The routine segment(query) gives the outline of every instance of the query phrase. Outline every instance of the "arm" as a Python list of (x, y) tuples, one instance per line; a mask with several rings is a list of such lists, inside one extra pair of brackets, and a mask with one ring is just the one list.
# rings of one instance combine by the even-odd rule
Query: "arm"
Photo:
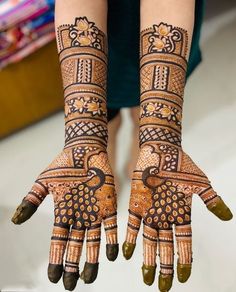
[[(106, 150), (107, 144), (107, 124), (106, 93), (107, 69), (107, 41), (106, 28), (107, 4), (105, 0), (93, 1), (71, 0), (69, 4), (62, 0), (56, 0), (56, 19), (55, 23), (59, 57), (63, 82), (65, 106), (65, 147), (49, 166), (40, 174), (28, 195), (23, 200), (12, 219), (15, 224), (20, 224), (27, 220), (36, 210), (48, 193), (53, 194), (55, 219), (51, 243), (48, 271), (49, 280), (55, 283), (63, 276), (64, 285), (66, 289), (73, 290), (80, 275), (78, 266), (80, 259), (85, 233), (87, 238), (86, 261), (83, 272), (81, 276), (86, 283), (91, 283), (96, 279), (98, 268), (98, 260), (100, 245), (101, 223), (104, 223), (107, 241), (107, 256), (109, 260), (115, 260), (118, 252), (116, 214), (116, 196), (112, 172), (109, 164)], [(65, 265), (63, 268), (63, 260), (65, 254)]]
[(194, 1), (184, 0), (180, 1), (168, 0), (146, 0), (141, 2), (140, 60), (141, 103), (140, 108), (140, 155), (133, 176), (129, 210), (129, 219), (126, 238), (123, 248), (123, 252), (126, 259), (131, 257), (135, 247), (136, 239), (142, 221), (143, 223), (143, 240), (144, 260), (142, 269), (144, 282), (150, 286), (153, 282), (155, 277), (156, 263), (156, 255), (158, 251), (160, 258), (160, 264), (159, 287), (160, 291), (167, 291), (171, 288), (173, 277), (174, 250), (173, 229), (174, 226), (177, 245), (178, 262), (177, 271), (179, 282), (185, 282), (190, 277), (192, 258), (191, 203), (193, 194), (198, 194), (209, 210), (222, 220), (229, 220), (233, 217), (230, 211), (221, 198), (213, 189), (208, 178), (182, 149), (182, 134), (181, 127), (185, 82), (188, 58), (192, 35), (194, 19)]

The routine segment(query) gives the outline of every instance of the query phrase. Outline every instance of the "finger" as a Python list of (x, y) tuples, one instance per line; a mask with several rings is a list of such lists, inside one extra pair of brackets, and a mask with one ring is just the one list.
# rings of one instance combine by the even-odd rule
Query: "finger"
[(79, 263), (82, 251), (83, 244), (85, 233), (85, 229), (77, 229), (75, 225), (74, 225), (71, 230), (68, 241), (66, 258), (65, 263), (65, 267), (63, 275), (63, 281), (65, 289), (71, 291), (75, 289), (77, 282), (79, 278)]
[(198, 193), (200, 197), (206, 205), (208, 209), (220, 219), (224, 221), (227, 221), (232, 219), (233, 217), (233, 215), (230, 210), (224, 202), (220, 196), (219, 197), (210, 185), (209, 187), (203, 190), (202, 192)]
[(106, 243), (107, 241), (106, 248), (106, 255), (108, 259), (108, 260), (113, 261), (117, 258), (119, 250), (119, 248), (117, 236), (117, 215), (115, 214), (113, 215), (108, 217), (104, 219), (104, 226), (106, 237)]
[(87, 232), (86, 249), (86, 260), (83, 271), (81, 275), (81, 277), (87, 285), (88, 284), (93, 282), (96, 280), (98, 271), (98, 261), (100, 248), (101, 232), (101, 224), (88, 228)]
[(14, 224), (19, 224), (23, 223), (29, 219), (36, 211), (37, 210), (37, 206), (36, 206), (30, 202), (24, 199), (23, 198), (22, 202), (17, 208), (11, 220)]
[(67, 243), (69, 232), (69, 225), (60, 226), (56, 223), (55, 222), (52, 235), (51, 240), (50, 252), (48, 270), (48, 277), (51, 282), (56, 283), (59, 281), (62, 275), (63, 269), (63, 258), (65, 250)]
[(177, 245), (177, 251), (178, 257), (177, 270), (178, 280), (182, 283), (186, 282), (190, 276), (191, 272), (192, 260), (192, 234), (191, 225), (189, 224), (187, 225), (176, 225), (175, 228), (175, 234)]
[(11, 220), (14, 224), (19, 224), (23, 223), (29, 219), (36, 211), (38, 207), (42, 202), (48, 193), (48, 192), (46, 188), (43, 184), (38, 181), (36, 181), (27, 196), (23, 198), (22, 202), (17, 208)]
[(144, 224), (143, 227), (143, 251), (144, 259), (142, 268), (143, 278), (144, 283), (148, 285), (152, 285), (155, 279), (156, 265), (157, 245), (157, 231), (154, 229)]
[(139, 216), (130, 210), (129, 211), (128, 225), (127, 228), (126, 239), (122, 247), (124, 257), (128, 260), (129, 259), (132, 257), (136, 244), (136, 241), (138, 233), (140, 228), (141, 220), (141, 216)]
[(160, 265), (159, 286), (159, 290), (164, 292), (165, 291), (169, 291), (172, 285), (173, 277), (174, 252), (173, 235), (172, 227), (171, 229), (165, 230), (159, 230), (158, 239), (159, 237), (159, 247)]

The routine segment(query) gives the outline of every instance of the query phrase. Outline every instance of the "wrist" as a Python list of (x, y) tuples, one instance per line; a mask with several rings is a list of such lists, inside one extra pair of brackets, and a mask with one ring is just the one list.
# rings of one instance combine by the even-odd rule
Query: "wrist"
[(106, 149), (107, 145), (108, 136), (107, 123), (101, 121), (88, 119), (79, 117), (78, 119), (66, 122), (65, 129), (65, 148), (79, 145), (84, 144), (88, 145), (97, 144)]
[(70, 96), (66, 99), (65, 104), (65, 148), (71, 145), (84, 144), (91, 144), (98, 143), (106, 148), (107, 144), (107, 138), (108, 134), (107, 125), (107, 118), (106, 101), (103, 96), (93, 95), (91, 92), (87, 95), (85, 94), (77, 96)]
[(147, 142), (164, 143), (170, 144), (174, 146), (181, 147), (181, 129), (182, 109), (186, 76), (187, 64), (187, 59), (186, 59), (188, 48), (187, 49), (188, 39), (187, 32), (181, 28), (169, 26), (163, 22), (158, 25), (155, 25), (142, 31), (140, 38), (140, 67), (141, 85), (140, 128), (140, 146)]
[(166, 127), (155, 126), (151, 125), (152, 126), (142, 126), (140, 127), (139, 136), (139, 146), (142, 147), (145, 143), (152, 144), (152, 143), (159, 144), (168, 144), (172, 146), (179, 147), (181, 147), (182, 137), (181, 133), (178, 133)]
[(106, 94), (107, 72), (107, 38), (105, 34), (95, 26), (94, 22), (89, 22), (86, 17), (82, 18), (80, 17), (75, 19), (75, 23), (58, 27), (57, 37), (58, 37), (59, 56), (62, 74), (65, 104), (65, 148), (83, 144), (98, 144), (105, 148), (107, 145), (107, 127)]
[(181, 113), (181, 108), (173, 107), (167, 103), (153, 99), (154, 100), (148, 101), (142, 101), (140, 108), (140, 127), (139, 136), (140, 146), (146, 142), (165, 143), (175, 146), (181, 147), (182, 129), (181, 120), (182, 118)]

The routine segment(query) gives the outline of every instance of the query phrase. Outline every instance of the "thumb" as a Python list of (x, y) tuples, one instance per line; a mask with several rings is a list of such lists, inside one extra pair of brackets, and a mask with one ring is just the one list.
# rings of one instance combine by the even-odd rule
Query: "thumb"
[(47, 188), (41, 183), (42, 182), (36, 181), (32, 187), (30, 192), (29, 192), (27, 196), (24, 197), (21, 203), (17, 208), (11, 220), (14, 224), (19, 224), (23, 223), (29, 219), (36, 211), (38, 207), (42, 202), (48, 193), (48, 192)]
[(214, 214), (220, 219), (224, 221), (227, 221), (232, 219), (233, 218), (233, 214), (232, 213), (228, 207), (224, 202), (222, 198), (215, 192), (211, 185), (210, 186), (198, 194), (203, 201), (207, 207), (209, 211), (210, 211)]

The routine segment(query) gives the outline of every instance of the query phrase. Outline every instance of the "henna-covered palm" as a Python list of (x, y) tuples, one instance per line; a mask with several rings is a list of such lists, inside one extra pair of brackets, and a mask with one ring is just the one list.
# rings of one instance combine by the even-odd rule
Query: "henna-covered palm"
[(118, 254), (116, 207), (116, 196), (113, 178), (106, 151), (107, 139), (106, 83), (107, 65), (107, 46), (105, 34), (97, 28), (93, 22), (89, 22), (86, 17), (76, 18), (74, 25), (63, 25), (59, 27), (57, 36), (64, 89), (65, 105), (65, 145), (64, 149), (49, 166), (37, 179), (31, 190), (17, 209), (12, 219), (15, 224), (21, 224), (32, 216), (49, 192), (53, 195), (55, 207), (54, 209), (55, 219), (51, 243), (48, 271), (48, 278), (54, 283), (58, 282), (62, 275), (65, 288), (72, 291), (75, 287), (79, 276), (79, 264), (85, 233), (87, 238), (86, 251), (86, 262), (81, 277), (86, 283), (91, 283), (97, 278), (100, 243), (101, 224), (104, 224), (107, 242), (106, 251), (109, 260), (114, 261)]
[(143, 221), (143, 248), (144, 260), (142, 269), (144, 282), (149, 286), (154, 282), (156, 267), (156, 256), (157, 250), (160, 257), (160, 266), (159, 287), (160, 291), (169, 291), (172, 285), (173, 273), (174, 251), (173, 226), (175, 226), (175, 234), (177, 245), (178, 262), (177, 271), (179, 282), (185, 282), (190, 277), (192, 257), (191, 206), (193, 194), (198, 194), (209, 210), (222, 220), (228, 220), (232, 219), (232, 214), (221, 198), (213, 189), (207, 177), (183, 150), (181, 144), (181, 125), (183, 98), (187, 62), (185, 58), (187, 51), (187, 31), (161, 23), (143, 31), (141, 35), (141, 62), (140, 66), (141, 74), (140, 146), (140, 152), (137, 164), (133, 175), (129, 211), (129, 215), (126, 239), (123, 248), (123, 253), (126, 259), (130, 259), (135, 248), (136, 240), (141, 225)]
[(135, 247), (136, 239), (142, 220), (143, 222), (143, 241), (144, 259), (143, 272), (144, 282), (149, 285), (153, 283), (155, 275), (157, 245), (159, 250), (161, 274), (160, 280), (160, 287), (166, 287), (162, 290), (170, 289), (173, 272), (174, 252), (172, 227), (175, 226), (175, 233), (178, 251), (178, 278), (180, 282), (185, 282), (190, 277), (192, 257), (191, 207), (192, 198), (193, 194), (198, 194), (204, 202), (209, 210), (223, 220), (228, 220), (232, 218), (232, 214), (223, 201), (212, 188), (208, 179), (205, 175), (196, 165), (187, 154), (180, 149), (164, 144), (147, 144), (141, 148), (137, 166), (133, 174), (131, 198), (130, 199), (128, 229), (125, 243), (123, 247), (124, 256), (128, 259), (131, 257)]
[(49, 279), (53, 282), (58, 282), (63, 272), (63, 257), (67, 246), (64, 272), (63, 276), (66, 287), (73, 287), (76, 283), (79, 277), (79, 270), (78, 266), (80, 258), (86, 229), (87, 235), (86, 260), (83, 277), (86, 283), (90, 283), (94, 281), (97, 274), (100, 243), (101, 223), (103, 222), (106, 233), (107, 243), (107, 256), (109, 260), (115, 260), (118, 252), (117, 237), (116, 210), (116, 195), (114, 187), (114, 181), (109, 164), (106, 153), (103, 148), (95, 145), (93, 146), (81, 146), (65, 149), (37, 179), (31, 190), (18, 208), (12, 220), (16, 224), (21, 224), (31, 217), (48, 193), (53, 194), (55, 220), (52, 234), (48, 272)]

